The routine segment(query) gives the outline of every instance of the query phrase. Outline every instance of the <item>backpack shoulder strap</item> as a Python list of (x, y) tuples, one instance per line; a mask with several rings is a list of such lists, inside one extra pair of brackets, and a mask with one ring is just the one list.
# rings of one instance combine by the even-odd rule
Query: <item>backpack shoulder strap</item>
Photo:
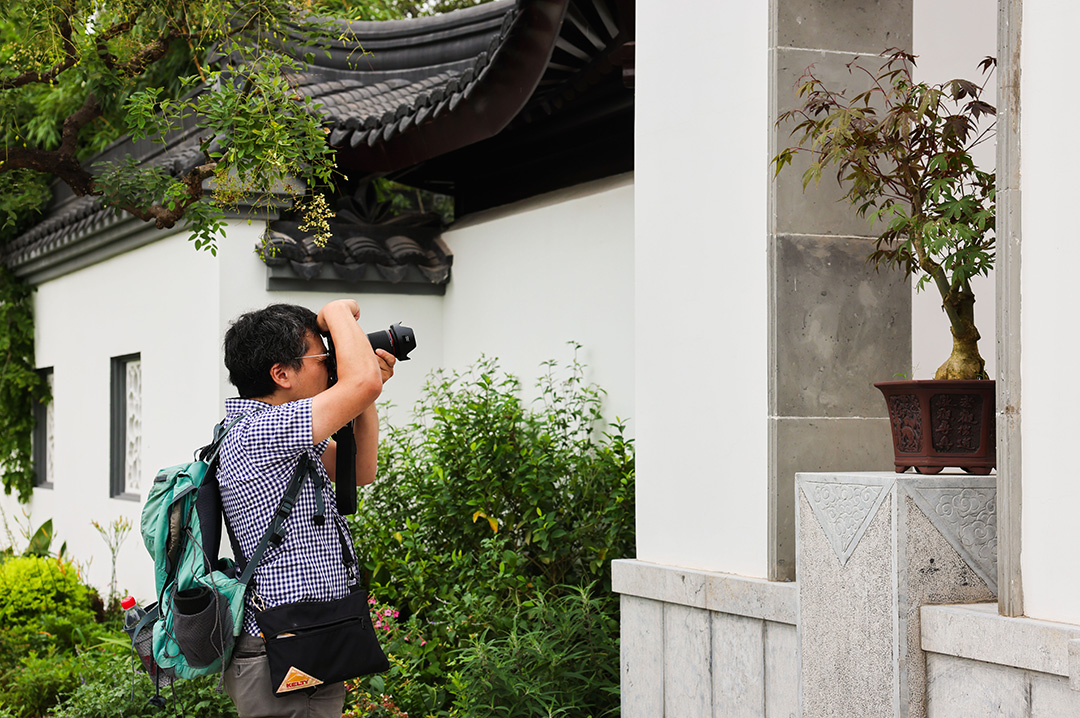
[(224, 419), (219, 423), (214, 426), (214, 434), (211, 442), (197, 451), (197, 457), (211, 465), (216, 460), (222, 444), (227, 434), (241, 419), (245, 418), (249, 414), (240, 414), (227, 424)]
[(210, 444), (201, 448), (197, 453), (200, 460), (208, 464), (196, 498), (195, 509), (199, 518), (202, 542), (202, 550), (208, 573), (219, 568), (218, 561), (220, 547), (221, 519), (224, 518), (234, 555), (239, 556), (237, 543), (223, 509), (219, 485), (217, 479), (218, 453), (227, 433), (245, 415), (240, 415), (227, 424), (224, 420), (215, 426), (213, 438)]

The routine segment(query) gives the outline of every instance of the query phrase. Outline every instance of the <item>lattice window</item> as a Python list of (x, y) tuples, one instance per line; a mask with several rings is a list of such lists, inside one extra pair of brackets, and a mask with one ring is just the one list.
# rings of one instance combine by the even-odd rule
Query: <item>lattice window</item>
[[(35, 426), (32, 436), (32, 454), (35, 472), (35, 485), (44, 488), (52, 488), (55, 475), (54, 470), (55, 444), (55, 422), (54, 401), (46, 403), (40, 403), (35, 408)], [(53, 396), (53, 368), (48, 368), (37, 370), (45, 379), (49, 388), (49, 395)]]
[(119, 498), (140, 500), (142, 414), (141, 361), (139, 353), (112, 358), (111, 397), (111, 464), (110, 495)]

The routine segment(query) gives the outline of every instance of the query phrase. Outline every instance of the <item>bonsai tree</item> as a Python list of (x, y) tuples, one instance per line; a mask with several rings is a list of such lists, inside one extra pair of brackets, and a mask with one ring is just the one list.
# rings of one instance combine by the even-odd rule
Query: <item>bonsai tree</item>
[[(916, 277), (919, 291), (931, 283), (938, 291), (954, 337), (952, 354), (934, 375), (936, 379), (987, 379), (977, 344), (980, 336), (974, 321), (973, 277), (987, 274), (994, 262), (995, 176), (976, 167), (971, 155), (972, 148), (994, 136), (996, 108), (980, 99), (996, 61), (988, 56), (979, 65), (985, 77), (982, 85), (961, 78), (936, 85), (913, 82), (914, 55), (893, 48), (881, 54), (885, 62), (875, 71), (868, 69), (857, 59), (847, 65), (850, 74), (866, 76), (870, 87), (848, 99), (843, 92), (826, 87), (810, 66), (799, 80), (798, 95), (801, 105), (778, 116), (777, 125), (795, 121), (791, 134), (799, 144), (781, 151), (773, 160), (776, 175), (799, 153), (807, 153), (812, 160), (803, 175), (803, 188), (818, 182), (826, 168), (835, 167), (837, 179), (856, 212), (883, 227), (868, 262), (898, 267)], [(992, 120), (980, 127), (984, 115)]]

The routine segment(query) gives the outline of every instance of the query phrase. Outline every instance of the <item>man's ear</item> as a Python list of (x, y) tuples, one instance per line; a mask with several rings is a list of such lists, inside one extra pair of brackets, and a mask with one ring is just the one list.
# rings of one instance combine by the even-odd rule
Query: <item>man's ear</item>
[(285, 389), (291, 389), (291, 381), (292, 377), (289, 368), (285, 365), (281, 363), (277, 363), (272, 366), (270, 370), (271, 377), (277, 387)]

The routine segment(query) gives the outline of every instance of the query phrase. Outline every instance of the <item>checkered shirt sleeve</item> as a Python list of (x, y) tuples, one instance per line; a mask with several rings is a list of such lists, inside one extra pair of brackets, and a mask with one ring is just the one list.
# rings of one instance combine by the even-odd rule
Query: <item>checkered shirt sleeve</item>
[(226, 421), (243, 416), (229, 432), (221, 448), (218, 474), (224, 511), (245, 557), (251, 557), (268, 526), (303, 453), (313, 458), (324, 491), (326, 521), (317, 526), (312, 519), (316, 511), (315, 491), (311, 480), (305, 481), (293, 510), (285, 522), (286, 536), (280, 547), (268, 547), (254, 572), (251, 589), (247, 592), (244, 631), (250, 635), (260, 635), (254, 616), (256, 597), (265, 608), (298, 601), (325, 601), (343, 597), (348, 591), (350, 578), (344, 564), (338, 529), (349, 535), (347, 526), (337, 510), (335, 497), (321, 458), (329, 442), (312, 443), (312, 402), (307, 399), (274, 406), (253, 400), (231, 399), (226, 401)]

